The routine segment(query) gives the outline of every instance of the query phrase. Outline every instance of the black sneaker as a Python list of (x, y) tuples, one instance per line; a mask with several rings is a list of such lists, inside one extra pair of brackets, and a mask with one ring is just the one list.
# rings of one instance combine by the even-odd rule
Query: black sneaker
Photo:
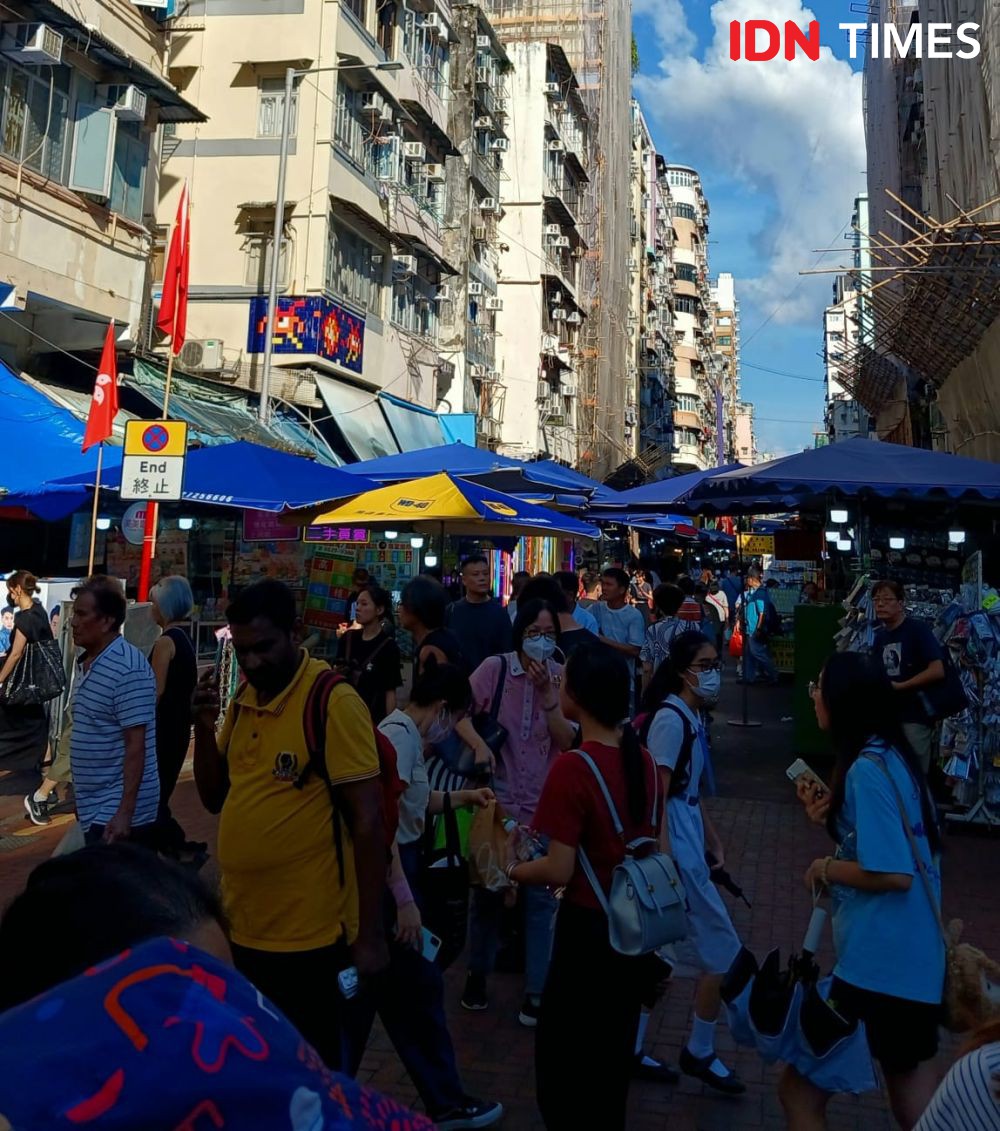
[(500, 1103), (479, 1100), (466, 1096), (462, 1105), (432, 1118), (438, 1131), (463, 1131), (489, 1127), (499, 1122), (503, 1118), (504, 1110)]
[(534, 1028), (537, 1026), (540, 1010), (540, 998), (536, 996), (526, 995), (523, 1000), (518, 1016), (518, 1020), (521, 1025), (528, 1028)]
[(483, 1011), (487, 1009), (489, 1004), (486, 987), (486, 975), (476, 974), (468, 972), (465, 987), (460, 1003), (463, 1008), (470, 1011)]
[(38, 826), (45, 826), (52, 822), (48, 812), (48, 802), (40, 802), (35, 800), (34, 793), (29, 793), (24, 800), (24, 806), (29, 819), (33, 823)]

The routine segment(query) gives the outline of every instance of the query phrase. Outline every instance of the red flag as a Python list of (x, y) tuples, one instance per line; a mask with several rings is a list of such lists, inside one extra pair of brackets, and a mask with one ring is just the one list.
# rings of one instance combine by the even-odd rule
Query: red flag
[(112, 320), (108, 328), (99, 368), (95, 383), (81, 451), (86, 452), (89, 447), (109, 439), (113, 433), (113, 423), (119, 409), (114, 324)]
[(186, 182), (181, 194), (165, 267), (162, 297), (156, 324), (162, 333), (171, 335), (171, 350), (176, 357), (183, 346), (186, 336), (186, 325), (189, 267), (189, 245), (190, 241), (189, 222), (189, 201)]

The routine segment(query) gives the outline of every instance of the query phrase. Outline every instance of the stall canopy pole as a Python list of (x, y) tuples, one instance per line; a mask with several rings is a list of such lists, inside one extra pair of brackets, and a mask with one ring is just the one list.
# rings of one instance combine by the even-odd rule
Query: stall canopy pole
[[(151, 500), (147, 502), (138, 589), (138, 600), (142, 602), (147, 601), (150, 587), (152, 561), (155, 555), (158, 517), (158, 505), (156, 501)], [(172, 350), (168, 357), (163, 406), (163, 419), (169, 419), (169, 405), (173, 370), (175, 357)]]
[(747, 579), (742, 547), (743, 519), (741, 515), (737, 522), (737, 550), (741, 588), (740, 609), (740, 627), (742, 643), (742, 718), (727, 720), (729, 726), (753, 728), (762, 726), (761, 721), (749, 719), (749, 687), (747, 657), (749, 650), (749, 639), (747, 633)]
[(88, 562), (88, 576), (92, 576), (94, 571), (97, 526), (104, 445), (102, 440), (98, 445), (98, 453), (95, 482)]

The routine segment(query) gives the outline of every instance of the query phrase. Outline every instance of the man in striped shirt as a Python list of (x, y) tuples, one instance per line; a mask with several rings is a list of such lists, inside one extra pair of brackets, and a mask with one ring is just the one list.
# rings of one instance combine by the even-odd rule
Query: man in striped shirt
[(144, 842), (150, 837), (157, 817), (159, 794), (155, 736), (156, 686), (153, 671), (142, 653), (119, 635), (128, 608), (121, 587), (113, 578), (91, 577), (75, 592), (72, 624), (74, 643), (83, 650), (75, 675), (72, 705), (73, 724), (70, 755), (78, 818), (87, 844), (125, 840)]

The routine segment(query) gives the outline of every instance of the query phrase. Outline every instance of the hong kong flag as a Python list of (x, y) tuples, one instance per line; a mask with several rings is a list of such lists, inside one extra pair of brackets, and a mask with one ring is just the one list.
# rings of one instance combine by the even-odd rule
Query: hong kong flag
[(113, 320), (109, 325), (92, 396), (82, 448), (83, 453), (95, 444), (101, 443), (112, 436), (114, 420), (119, 409), (114, 324)]
[(189, 217), (189, 196), (186, 182), (181, 193), (164, 272), (163, 290), (157, 320), (157, 328), (163, 333), (171, 336), (171, 351), (176, 357), (182, 348), (186, 337), (186, 325), (190, 248)]

